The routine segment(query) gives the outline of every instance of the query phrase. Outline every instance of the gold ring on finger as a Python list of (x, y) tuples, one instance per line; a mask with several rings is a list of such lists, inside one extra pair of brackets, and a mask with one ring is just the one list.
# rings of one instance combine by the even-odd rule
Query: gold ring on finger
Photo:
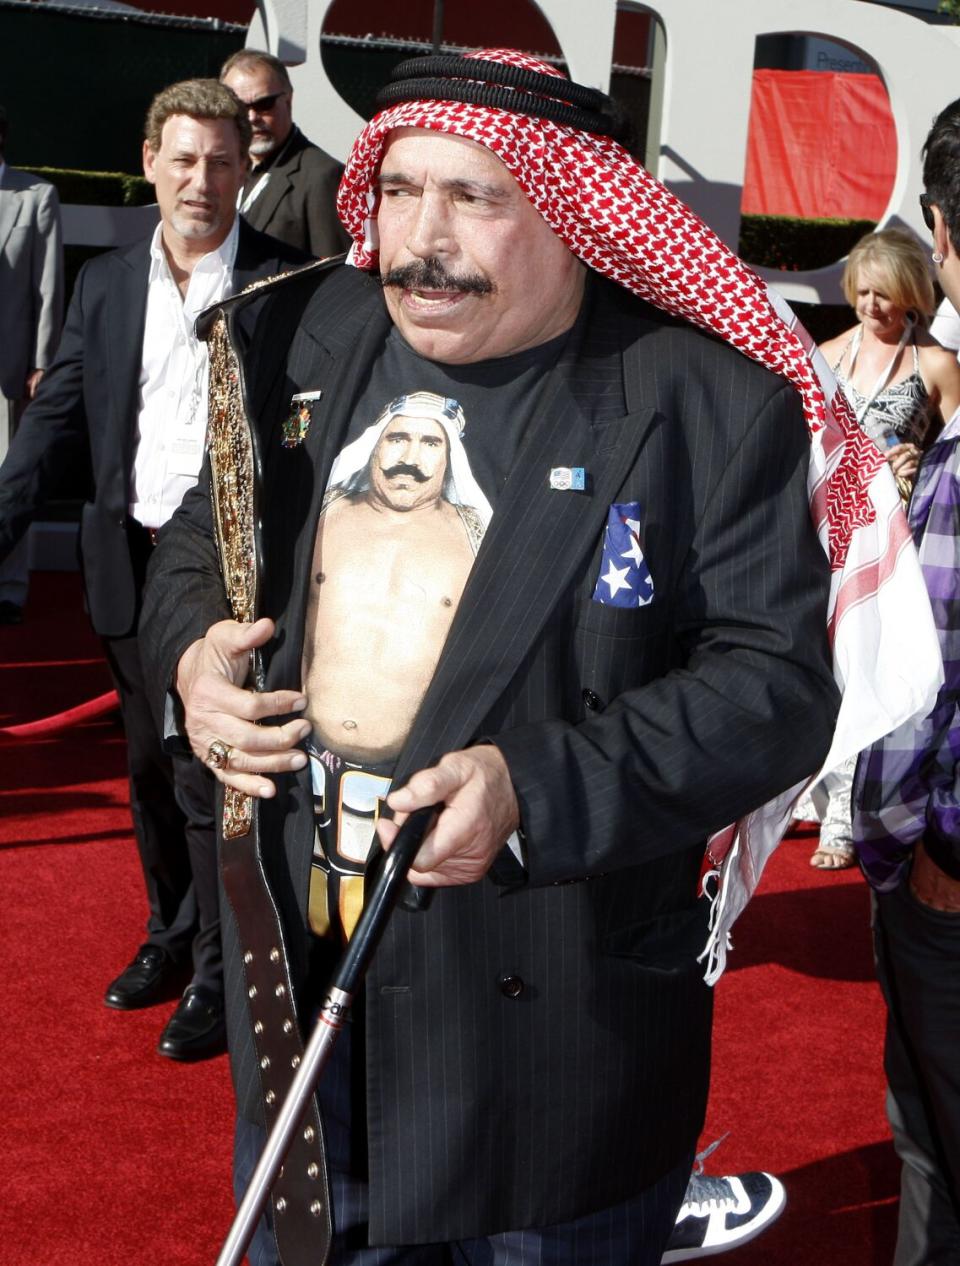
[(206, 762), (212, 769), (222, 770), (227, 767), (233, 748), (220, 739), (216, 739), (209, 744)]

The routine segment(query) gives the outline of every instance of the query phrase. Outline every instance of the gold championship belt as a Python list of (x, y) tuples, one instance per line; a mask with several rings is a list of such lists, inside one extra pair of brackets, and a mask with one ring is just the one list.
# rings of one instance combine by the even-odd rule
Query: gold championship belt
[[(248, 1011), (259, 1076), (264, 1123), (270, 1132), (304, 1054), (282, 926), (262, 861), (257, 801), (247, 794), (224, 787), (219, 871), (236, 924)], [(234, 618), (249, 623), (257, 618), (259, 554), (257, 524), (260, 467), (256, 436), (247, 413), (233, 327), (238, 312), (263, 289), (278, 287), (303, 274), (327, 267), (325, 262), (253, 284), (241, 294), (203, 313), (197, 321), (198, 334), (208, 343), (210, 371), (207, 436), (215, 533), (226, 595)], [(272, 1192), (273, 1222), (282, 1266), (321, 1266), (328, 1256), (332, 1232), (328, 1178), (321, 1123), (315, 1097), (311, 1097)], [(247, 682), (255, 691), (264, 688), (260, 653), (254, 651)]]
[[(251, 429), (243, 405), (238, 359), (230, 341), (226, 313), (220, 308), (207, 337), (210, 366), (207, 437), (211, 468), (211, 487), (216, 538), (226, 594), (235, 620), (249, 623), (255, 619), (258, 577), (255, 524), (255, 497), (257, 470)], [(224, 788), (222, 831), (224, 840), (232, 840), (250, 833), (254, 814), (253, 797), (229, 787)], [(254, 689), (262, 689), (262, 671), (257, 651), (251, 653), (251, 678)]]

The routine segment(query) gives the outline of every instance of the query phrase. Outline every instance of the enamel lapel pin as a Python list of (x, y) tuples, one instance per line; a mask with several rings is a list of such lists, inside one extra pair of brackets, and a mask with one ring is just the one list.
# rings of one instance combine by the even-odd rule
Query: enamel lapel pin
[(550, 470), (549, 477), (549, 486), (551, 490), (570, 491), (586, 491), (587, 474), (583, 467), (555, 467)]
[(302, 444), (309, 430), (315, 405), (323, 393), (319, 390), (296, 393), (291, 397), (290, 408), (282, 427), (282, 448), (293, 448)]

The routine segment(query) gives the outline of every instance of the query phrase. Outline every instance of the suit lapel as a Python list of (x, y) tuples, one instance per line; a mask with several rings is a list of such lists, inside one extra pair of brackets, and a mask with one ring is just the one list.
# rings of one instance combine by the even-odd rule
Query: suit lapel
[(250, 209), (251, 215), (251, 223), (255, 219), (258, 226), (265, 231), (279, 204), (290, 188), (291, 182), (287, 172), (273, 167), (270, 171), (265, 189), (258, 197)]
[[(341, 309), (335, 301), (324, 309), (322, 333), (314, 333), (308, 321), (305, 325), (305, 336), (312, 344), (292, 369), (297, 375), (295, 391), (321, 391), (320, 403), (302, 446), (301, 458), (313, 472), (310, 510), (295, 538), (293, 576), (309, 578), (317, 525), (330, 469), (348, 431), (353, 404), (390, 325), (379, 290), (372, 288), (362, 297), (351, 287)], [(290, 632), (282, 662), (282, 671), (293, 680), (299, 680), (309, 579), (293, 587), (284, 621)], [(280, 444), (279, 427), (274, 427), (269, 442), (275, 446)], [(282, 471), (282, 458), (273, 464), (274, 470)], [(288, 402), (282, 400), (281, 407), (286, 410)], [(277, 497), (285, 496), (281, 487)]]
[(127, 478), (132, 467), (134, 443), (137, 429), (139, 378), (141, 369), (150, 258), (150, 243), (149, 239), (113, 256), (113, 273), (106, 305), (106, 328), (103, 332), (106, 345), (106, 356), (113, 408), (112, 422), (117, 450), (122, 456), (121, 464)]
[[(237, 251), (232, 274), (232, 293), (240, 293), (251, 283), (270, 274), (265, 268), (270, 257), (263, 254), (256, 243), (261, 240), (241, 217), (238, 224), (238, 236)], [(274, 254), (274, 262), (279, 269), (279, 262)]]
[(299, 168), (303, 144), (299, 130), (295, 128), (286, 145), (286, 153), (280, 155), (269, 170), (266, 186), (254, 202), (250, 209), (250, 222), (265, 231), (278, 206), (291, 187), (291, 174)]
[[(611, 504), (657, 415), (647, 407), (593, 426), (578, 405), (578, 385), (587, 365), (583, 357), (561, 364), (552, 372), (479, 552), (442, 655), (396, 769), (395, 780), (399, 784), (418, 769), (474, 740), (486, 715), (505, 690), (600, 536)], [(549, 472), (555, 466), (582, 466), (589, 476), (588, 490), (583, 493), (550, 489)], [(622, 353), (618, 342), (602, 359), (607, 379), (622, 382)], [(597, 357), (590, 357), (590, 375), (597, 374)]]
[[(5, 186), (0, 186), (0, 253), (2, 253), (10, 233), (16, 222), (19, 214), (21, 195), (19, 191)], [(9, 177), (9, 168), (7, 174)]]

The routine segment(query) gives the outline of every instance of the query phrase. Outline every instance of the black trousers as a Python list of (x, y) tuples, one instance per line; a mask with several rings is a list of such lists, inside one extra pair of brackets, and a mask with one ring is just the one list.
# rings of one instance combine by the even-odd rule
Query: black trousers
[(960, 1261), (960, 914), (939, 913), (916, 900), (905, 878), (896, 890), (874, 897), (874, 938), (878, 975), (888, 1010), (884, 1059), (888, 1084), (887, 1109), (895, 1145), (902, 1162), (900, 1207), (895, 1266), (956, 1266)]
[[(193, 982), (223, 994), (223, 977), (219, 914), (218, 871), (215, 823), (215, 778), (196, 758), (172, 758), (164, 752), (146, 686), (137, 637), (133, 636), (101, 639), (119, 698), (126, 736), (131, 810), (149, 908), (146, 943), (164, 950), (178, 963), (192, 959)], [(138, 592), (142, 591), (147, 560), (152, 549), (146, 531), (131, 523), (128, 533)]]

